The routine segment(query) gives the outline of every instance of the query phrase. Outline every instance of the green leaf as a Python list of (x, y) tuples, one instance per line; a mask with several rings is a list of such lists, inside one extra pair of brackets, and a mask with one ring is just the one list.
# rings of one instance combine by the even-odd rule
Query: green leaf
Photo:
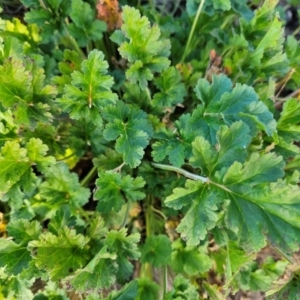
[(4, 59), (8, 59), (10, 57), (16, 57), (20, 58), (22, 56), (23, 50), (22, 46), (20, 42), (17, 38), (9, 36), (8, 35), (5, 39), (5, 41), (3, 47), (0, 52), (0, 63), (3, 64), (4, 60)]
[(175, 188), (172, 195), (171, 195), (164, 201), (167, 206), (178, 210), (183, 206), (189, 205), (189, 209), (177, 228), (177, 230), (181, 235), (182, 238), (187, 239), (187, 244), (191, 246), (197, 245), (202, 240), (206, 237), (207, 230), (214, 228), (219, 218), (217, 211), (218, 207), (217, 205), (220, 201), (220, 197), (222, 194), (222, 190), (218, 195), (217, 191), (210, 189), (208, 185), (203, 183), (200, 181), (196, 181), (186, 180), (186, 188)]
[(123, 283), (127, 281), (133, 272), (133, 266), (130, 262), (129, 259), (137, 260), (140, 256), (140, 253), (138, 249), (137, 244), (140, 239), (140, 234), (136, 233), (127, 236), (127, 229), (123, 228), (118, 231), (112, 230), (108, 232), (105, 242), (107, 249), (110, 253), (114, 253), (117, 255), (116, 262), (118, 266), (118, 271), (116, 275), (117, 280), (119, 283)]
[(143, 299), (151, 300), (155, 300), (159, 299), (159, 285), (157, 285), (157, 284), (146, 277), (138, 279), (138, 295), (135, 300), (145, 300)]
[(116, 168), (122, 164), (123, 160), (122, 161), (122, 156), (114, 150), (109, 148), (108, 147), (105, 151), (105, 153), (100, 155), (99, 156), (94, 158), (93, 161), (94, 166), (98, 167), (98, 170), (104, 172), (107, 170), (112, 170)]
[(136, 280), (132, 280), (132, 281), (125, 285), (121, 290), (117, 291), (112, 291), (108, 296), (107, 300), (135, 300), (137, 296), (138, 288), (138, 283)]
[(172, 268), (175, 272), (179, 273), (183, 272), (190, 276), (194, 276), (206, 272), (210, 269), (212, 265), (212, 261), (207, 254), (202, 251), (197, 247), (190, 246), (186, 246), (184, 242), (180, 239), (179, 239), (172, 243), (172, 250), (173, 248), (171, 259), (171, 264)]
[(0, 274), (0, 282), (1, 292), (0, 294), (3, 299), (11, 300), (18, 299), (33, 299), (34, 297), (33, 293), (30, 289), (34, 281), (34, 279), (29, 280), (25, 280), (19, 276), (6, 276), (6, 274)]
[[(269, 135), (276, 135), (276, 123), (272, 114), (264, 104), (260, 102), (252, 87), (237, 84), (232, 90), (232, 82), (224, 75), (214, 76), (211, 84), (205, 79), (200, 79), (195, 89), (197, 97), (202, 103), (190, 114), (182, 115), (175, 123), (175, 130), (163, 129), (154, 135), (157, 140), (153, 145), (152, 155), (155, 161), (161, 161), (167, 156), (171, 164), (179, 168), (188, 159), (192, 156), (192, 143), (197, 137), (201, 136), (213, 145), (219, 147), (217, 139), (230, 138), (230, 134), (226, 137), (217, 136), (215, 132), (219, 131), (222, 125), (230, 126), (237, 121), (243, 121), (249, 128), (244, 125), (240, 128), (235, 128), (236, 131), (241, 130), (241, 133), (233, 132), (233, 134), (241, 134), (244, 132), (244, 137), (241, 136), (239, 142), (235, 147), (236, 154), (242, 157), (242, 152), (246, 153), (246, 149), (249, 143), (250, 136), (253, 137), (262, 130)], [(244, 150), (236, 147), (241, 145), (244, 141)], [(228, 153), (227, 159), (233, 154)], [(235, 138), (232, 143), (234, 146)], [(226, 160), (226, 156), (222, 159)]]
[(25, 148), (20, 147), (19, 143), (14, 141), (5, 143), (5, 145), (1, 148), (0, 163), (0, 193), (17, 192), (15, 191), (21, 188), (25, 190), (31, 188), (36, 178), (31, 167), (32, 165), (36, 165), (38, 169), (43, 172), (46, 170), (46, 167), (54, 163), (54, 158), (44, 156), (48, 149), (46, 145), (42, 144), (39, 139), (30, 139)]
[[(281, 180), (284, 174), (284, 164), (282, 157), (278, 157), (273, 153), (262, 155), (254, 153), (242, 164), (245, 159), (244, 154), (233, 159), (228, 156), (231, 165), (227, 165), (227, 159), (222, 162), (219, 169), (211, 172), (205, 182), (187, 180), (185, 188), (176, 188), (170, 196), (165, 201), (166, 205), (178, 210), (187, 205), (188, 210), (177, 229), (187, 241), (187, 245), (196, 245), (205, 238), (208, 230), (214, 228), (221, 215), (221, 203), (228, 205), (225, 211), (225, 225), (236, 233), (240, 243), (247, 249), (258, 251), (268, 242), (288, 255), (298, 248), (299, 234), (299, 211), (300, 207), (299, 198), (300, 193), (298, 187)], [(206, 141), (200, 138), (193, 144), (195, 157), (190, 160), (195, 163), (194, 167), (200, 167), (204, 170), (212, 170), (211, 164), (216, 160), (216, 154), (212, 146)], [(234, 123), (230, 129), (224, 127), (219, 132), (217, 136), (230, 137), (230, 131), (236, 133), (237, 144), (238, 148), (242, 145), (238, 138), (245, 135), (243, 130), (236, 130), (243, 127), (241, 123)], [(222, 156), (226, 157), (231, 150), (232, 138), (224, 138), (222, 143), (224, 151)], [(241, 158), (241, 162), (237, 161)]]
[(191, 144), (195, 138), (196, 131), (191, 132), (188, 122), (190, 115), (182, 115), (175, 123), (175, 130), (173, 131), (169, 129), (163, 129), (154, 135), (159, 140), (154, 143), (152, 147), (153, 149), (152, 154), (154, 161), (158, 162), (163, 160), (167, 155), (170, 162), (173, 166), (179, 167), (184, 164), (185, 158), (189, 158), (192, 154), (192, 149)]
[(19, 245), (14, 242), (10, 240), (5, 239), (1, 239), (0, 248), (0, 258), (1, 256), (0, 265), (1, 267), (5, 267), (6, 273), (10, 275), (16, 275), (20, 274), (23, 270), (28, 268), (31, 260), (31, 256), (29, 251), (27, 249), (27, 245)]
[(164, 300), (170, 300), (174, 299), (179, 300), (198, 300), (199, 298), (199, 294), (195, 286), (192, 285), (189, 280), (185, 278), (181, 275), (180, 274), (175, 277), (173, 285), (173, 289), (170, 293), (169, 291), (164, 298)]
[(14, 239), (14, 241), (2, 238), (0, 241), (0, 266), (5, 268), (6, 274), (11, 275), (19, 275), (25, 270), (29, 268), (30, 263), (32, 260), (30, 253), (27, 248), (28, 243), (33, 240), (39, 237), (41, 231), (41, 227), (37, 221), (31, 222), (26, 221), (28, 220), (18, 220), (10, 223), (7, 227), (8, 233), (10, 237)]
[(52, 121), (52, 116), (49, 112), (50, 109), (48, 104), (56, 95), (56, 91), (53, 87), (44, 84), (45, 77), (44, 72), (33, 60), (29, 58), (21, 59), (14, 57), (4, 60), (3, 66), (0, 66), (0, 101), (4, 108), (13, 110), (14, 121), (18, 124), (27, 126), (31, 129), (35, 128), (38, 121), (40, 121), (47, 124)]
[(71, 216), (71, 212), (69, 206), (65, 205), (62, 205), (56, 213), (54, 217), (53, 217), (48, 225), (48, 230), (52, 233), (56, 235), (58, 235), (61, 228), (64, 227), (68, 227), (73, 228), (76, 224), (76, 218), (73, 216)]
[(187, 93), (184, 85), (181, 81), (181, 77), (179, 71), (174, 67), (169, 67), (168, 69), (162, 72), (161, 76), (154, 79), (154, 83), (156, 87), (161, 91), (153, 96), (152, 106), (156, 106), (171, 107), (183, 102), (183, 100)]
[(159, 267), (165, 266), (169, 263), (172, 250), (169, 238), (167, 236), (160, 234), (162, 235), (152, 236), (147, 237), (145, 244), (142, 246), (142, 250), (141, 262), (144, 263), (149, 263), (156, 267), (161, 268)]
[[(299, 209), (299, 190), (296, 186), (290, 185), (283, 181), (275, 182), (284, 175), (283, 170), (284, 164), (281, 157), (277, 157), (273, 154), (269, 154), (262, 156), (253, 153), (248, 162), (243, 165), (237, 162), (232, 165), (224, 176), (222, 182), (226, 187), (227, 197), (231, 200), (226, 215), (226, 220), (227, 226), (233, 230), (238, 231), (240, 242), (247, 247), (256, 250), (261, 249), (265, 244), (265, 235), (270, 243), (289, 255), (289, 251), (298, 248), (297, 244), (299, 228), (297, 213)], [(288, 236), (285, 232), (289, 232)]]
[(117, 102), (117, 105), (106, 107), (103, 113), (103, 117), (109, 122), (106, 127), (103, 133), (106, 140), (116, 140), (116, 144), (115, 148), (117, 152), (123, 155), (124, 162), (132, 168), (134, 168), (139, 165), (144, 154), (144, 148), (149, 144), (149, 139), (152, 135), (152, 127), (150, 123), (146, 118), (146, 114), (142, 111), (124, 104), (121, 102)]
[(68, 28), (73, 37), (76, 39), (79, 46), (83, 47), (87, 46), (90, 41), (94, 41), (101, 40), (103, 35), (102, 33), (106, 30), (106, 23), (102, 21), (95, 19), (95, 12), (88, 3), (84, 2), (81, 0), (73, 0), (72, 3), (70, 16), (73, 22), (72, 24), (69, 24)]
[(231, 9), (231, 1), (229, 0), (212, 0), (214, 8), (216, 9), (220, 9), (226, 11)]
[(52, 213), (57, 210), (60, 206), (64, 204), (68, 204), (71, 210), (74, 212), (80, 207), (87, 203), (90, 195), (90, 191), (88, 189), (81, 186), (78, 180), (78, 175), (69, 171), (68, 166), (64, 163), (57, 163), (47, 170), (45, 174), (46, 180), (40, 186), (40, 194), (42, 198), (46, 200)]
[(26, 145), (27, 154), (30, 161), (34, 163), (40, 172), (44, 173), (48, 170), (49, 166), (53, 165), (54, 161), (54, 158), (50, 156), (51, 157), (46, 157), (46, 155), (48, 151), (48, 146), (42, 143), (43, 142), (39, 139), (31, 138), (27, 144)]
[(279, 119), (277, 123), (277, 126), (278, 134), (282, 137), (286, 139), (291, 139), (295, 141), (300, 141), (300, 126), (298, 125), (300, 121), (300, 104), (298, 100), (296, 99), (289, 99), (284, 103), (280, 118)]
[(102, 212), (107, 213), (113, 210), (118, 212), (127, 201), (135, 201), (143, 199), (145, 196), (144, 192), (138, 191), (146, 184), (142, 177), (138, 177), (134, 179), (131, 176), (127, 175), (123, 177), (118, 173), (114, 172), (107, 172), (105, 173), (99, 173), (99, 179), (96, 180), (97, 190), (94, 196), (99, 201), (97, 209)]
[(250, 84), (257, 78), (268, 78), (276, 76), (281, 76), (289, 70), (289, 63), (287, 59), (286, 53), (283, 52), (283, 44), (285, 39), (284, 34), (284, 27), (275, 9), (278, 0), (266, 0), (260, 8), (255, 11), (255, 15), (250, 22), (242, 19), (240, 23), (242, 32), (244, 37), (248, 42), (249, 45), (246, 53), (241, 54), (245, 57), (233, 57), (233, 65), (239, 66), (243, 65), (242, 67), (251, 79)]
[(285, 270), (286, 262), (279, 261), (275, 263), (271, 257), (270, 257), (263, 263), (262, 268), (258, 268), (257, 263), (255, 262), (250, 263), (246, 268), (240, 272), (236, 278), (239, 282), (239, 286), (241, 286), (244, 290), (261, 291), (267, 291), (271, 286), (272, 282), (278, 279), (283, 274)]
[(70, 14), (71, 10), (71, 6), (69, 0), (50, 0), (46, 2), (26, 0), (23, 0), (24, 5), (28, 7), (29, 5), (30, 10), (26, 12), (25, 17), (25, 21), (30, 24), (38, 24), (41, 32), (42, 43), (46, 44), (50, 42), (55, 40), (55, 38), (60, 38), (59, 35), (61, 34), (65, 34), (66, 25), (65, 24), (65, 20)]
[(30, 241), (38, 238), (41, 232), (41, 228), (40, 224), (36, 221), (30, 222), (26, 220), (22, 219), (20, 220), (16, 220), (12, 222), (9, 223), (7, 227), (8, 235), (13, 238), (15, 242), (20, 244), (23, 245), (27, 245)]
[[(268, 19), (270, 24), (265, 24), (266, 29), (266, 33), (257, 46), (255, 50), (252, 54), (250, 58), (252, 69), (260, 64), (264, 67), (271, 67), (273, 63), (278, 63), (286, 59), (286, 54), (282, 54), (284, 38), (284, 34), (282, 24), (278, 16), (274, 16), (274, 8), (277, 2), (272, 0), (267, 0), (262, 6), (256, 13), (254, 17), (251, 21), (249, 25), (253, 27), (257, 26), (261, 26), (262, 22)], [(267, 52), (272, 50), (272, 56)], [(270, 58), (268, 61), (262, 59)], [(269, 20), (272, 18), (273, 16), (273, 20)], [(248, 29), (245, 25), (246, 29)]]
[(30, 24), (35, 24), (39, 26), (41, 26), (45, 24), (50, 18), (51, 20), (52, 15), (50, 11), (43, 9), (34, 9), (36, 10), (32, 10), (26, 13), (26, 22), (28, 22)]
[(87, 251), (85, 247), (89, 239), (80, 234), (76, 234), (76, 231), (63, 226), (57, 235), (47, 232), (40, 235), (39, 239), (30, 242), (29, 247), (32, 252), (33, 258), (38, 269), (42, 269), (47, 270), (50, 278), (54, 281), (65, 277), (74, 272), (85, 264), (87, 260)]
[(279, 282), (273, 286), (275, 287), (266, 293), (267, 299), (272, 300), (296, 300), (300, 292), (299, 273), (299, 271), (292, 274), (292, 275), (287, 281), (281, 282)]
[(106, 236), (108, 230), (105, 226), (105, 222), (104, 221), (100, 216), (99, 214), (95, 214), (92, 220), (90, 221), (89, 226), (87, 229), (87, 236), (92, 240), (99, 241), (105, 236)]
[(96, 124), (102, 124), (102, 119), (99, 110), (101, 111), (108, 105), (116, 102), (118, 96), (110, 91), (113, 84), (113, 78), (107, 74), (108, 65), (106, 61), (105, 62), (103, 53), (97, 50), (94, 50), (89, 53), (88, 59), (83, 61), (81, 65), (82, 72), (75, 70), (71, 75), (72, 79), (71, 84), (67, 84), (65, 87), (63, 97), (57, 100), (63, 110), (69, 113), (71, 118), (76, 120), (83, 119), (87, 119)]
[(113, 41), (120, 45), (119, 50), (122, 57), (129, 61), (130, 66), (126, 74), (126, 78), (133, 83), (138, 83), (142, 90), (147, 87), (149, 81), (153, 79), (154, 72), (160, 73), (168, 67), (170, 63), (167, 57), (170, 55), (170, 44), (169, 40), (163, 39), (160, 37), (161, 33), (159, 27), (157, 26), (150, 27), (150, 21), (145, 17), (141, 17), (139, 10), (124, 5), (122, 14), (123, 24), (121, 28), (123, 30), (118, 30), (110, 37)]
[(193, 113), (191, 124), (194, 127), (202, 127), (203, 136), (210, 141), (212, 139), (208, 137), (215, 135), (215, 128), (218, 128), (222, 124), (230, 125), (235, 121), (241, 120), (249, 126), (251, 134), (253, 137), (258, 131), (263, 130), (270, 136), (276, 132), (276, 123), (271, 112), (268, 109), (262, 102), (258, 101), (258, 98), (253, 88), (249, 86), (237, 84), (233, 89), (230, 88), (231, 82), (227, 79), (225, 75), (214, 76), (210, 85), (206, 79), (200, 79), (197, 84), (195, 90), (197, 97), (203, 103)]
[(61, 73), (61, 75), (52, 77), (52, 81), (56, 84), (58, 85), (58, 92), (63, 93), (64, 88), (66, 84), (71, 84), (72, 79), (71, 76), (72, 72), (76, 70), (76, 71), (80, 71), (82, 60), (82, 58), (77, 52), (67, 49), (64, 52), (64, 60), (60, 62), (59, 63), (59, 69)]
[[(229, 129), (227, 126), (221, 126), (217, 134), (217, 146), (213, 148), (203, 137), (197, 137), (195, 141), (192, 143), (193, 151), (193, 156), (190, 160), (191, 165), (195, 168), (201, 168), (205, 175), (209, 175), (216, 171), (229, 166), (236, 161), (244, 161), (247, 156), (247, 148), (251, 141), (251, 137), (248, 135), (249, 129), (242, 121), (233, 123)], [(216, 150), (215, 148), (219, 148)]]
[(114, 283), (116, 278), (117, 266), (115, 260), (117, 256), (108, 252), (105, 245), (98, 253), (86, 266), (85, 268), (77, 270), (74, 276), (70, 277), (70, 281), (72, 285), (77, 291), (98, 290), (103, 288), (107, 288)]

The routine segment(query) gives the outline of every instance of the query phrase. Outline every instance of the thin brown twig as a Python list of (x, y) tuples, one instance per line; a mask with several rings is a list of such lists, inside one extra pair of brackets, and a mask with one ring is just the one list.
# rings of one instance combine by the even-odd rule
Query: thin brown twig
[(284, 79), (283, 83), (278, 92), (276, 96), (275, 95), (275, 99), (278, 98), (278, 97), (286, 85), (287, 83), (290, 79), (292, 75), (295, 71), (295, 70), (293, 67), (289, 72), (287, 76)]

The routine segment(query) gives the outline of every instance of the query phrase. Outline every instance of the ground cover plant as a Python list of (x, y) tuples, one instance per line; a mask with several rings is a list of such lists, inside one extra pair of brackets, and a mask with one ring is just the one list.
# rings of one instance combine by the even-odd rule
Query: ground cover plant
[(246, 291), (268, 299), (298, 299), (300, 294), (299, 263), (300, 227), (300, 153), (299, 149), (300, 133), (300, 49), (297, 38), (299, 23), (288, 33), (283, 29), (289, 24), (286, 15), (292, 14), (297, 19), (297, 1), (289, 1), (284, 7), (275, 0), (256, 1), (236, 0), (141, 1), (73, 0), (1, 0), (0, 45), (0, 299), (102, 299), (117, 300), (144, 299), (151, 300), (236, 299)]

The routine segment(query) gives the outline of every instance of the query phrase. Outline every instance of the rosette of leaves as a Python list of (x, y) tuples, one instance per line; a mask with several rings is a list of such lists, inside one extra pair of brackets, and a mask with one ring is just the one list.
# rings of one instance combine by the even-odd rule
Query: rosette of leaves
[(161, 33), (159, 27), (154, 25), (151, 28), (149, 20), (145, 17), (141, 17), (140, 12), (136, 9), (124, 5), (122, 14), (123, 24), (120, 30), (116, 30), (111, 37), (112, 41), (113, 41), (120, 45), (119, 50), (120, 54), (124, 59), (128, 60), (129, 66), (128, 70), (126, 72), (126, 78), (133, 83), (138, 83), (143, 91), (147, 86), (149, 81), (153, 79), (155, 73), (160, 73), (168, 67), (170, 63), (168, 57), (170, 53), (170, 44), (169, 40), (161, 38)]

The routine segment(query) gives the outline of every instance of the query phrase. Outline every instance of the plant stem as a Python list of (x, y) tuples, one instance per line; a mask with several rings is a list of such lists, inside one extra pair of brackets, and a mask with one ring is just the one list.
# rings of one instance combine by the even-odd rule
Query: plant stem
[(168, 273), (167, 266), (164, 266), (163, 269), (163, 298), (164, 300), (167, 292), (167, 283)]
[[(152, 223), (152, 214), (151, 205), (152, 199), (151, 195), (147, 195), (145, 203), (146, 207), (145, 217), (146, 225), (146, 237), (148, 237), (151, 235)], [(146, 263), (142, 265), (141, 272), (141, 277), (146, 277), (152, 280), (153, 278), (152, 270), (152, 266), (148, 263)]]
[(183, 63), (186, 57), (187, 53), (189, 49), (190, 44), (194, 34), (196, 26), (198, 22), (199, 17), (201, 13), (203, 6), (205, 2), (205, 0), (201, 0), (192, 26), (188, 39), (183, 55), (180, 62)]
[(83, 179), (81, 182), (81, 186), (85, 187), (86, 186), (88, 185), (93, 178), (97, 173), (97, 168), (95, 165)]
[(155, 163), (151, 163), (154, 167), (165, 170), (173, 171), (181, 174), (188, 178), (195, 180), (199, 180), (203, 182), (209, 182), (209, 179), (205, 177), (197, 175), (194, 174), (187, 171), (183, 169), (168, 165), (161, 164)]
[(162, 219), (166, 221), (167, 219), (167, 218), (163, 213), (152, 206), (151, 205), (151, 209), (155, 212), (162, 217)]
[(127, 205), (124, 219), (122, 224), (120, 228), (120, 229), (125, 227), (127, 222), (129, 212), (131, 204), (131, 202), (128, 198), (127, 200)]

